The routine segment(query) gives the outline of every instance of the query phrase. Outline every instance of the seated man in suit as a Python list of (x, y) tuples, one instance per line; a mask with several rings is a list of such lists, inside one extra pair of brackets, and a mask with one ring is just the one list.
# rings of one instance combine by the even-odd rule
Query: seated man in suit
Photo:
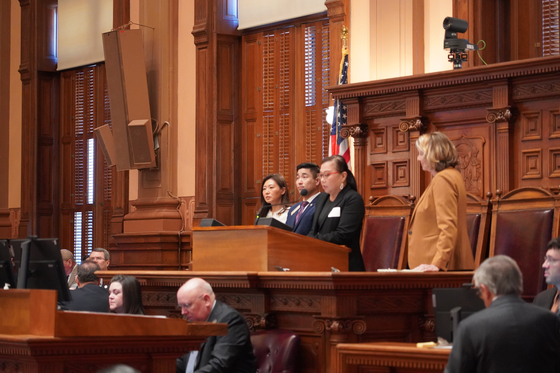
[(95, 262), (99, 265), (100, 269), (104, 271), (107, 270), (110, 263), (110, 256), (109, 252), (105, 249), (101, 248), (94, 248), (91, 253), (88, 259), (86, 260)]
[(256, 362), (250, 338), (249, 330), (245, 320), (237, 310), (215, 299), (215, 295), (210, 285), (205, 281), (199, 278), (193, 278), (185, 283), (177, 292), (177, 300), (183, 315), (190, 321), (202, 321), (222, 323), (227, 323), (228, 327), (227, 336), (211, 336), (201, 345), (201, 350), (187, 354), (177, 360), (177, 373), (189, 373), (193, 372), (202, 373), (219, 372), (256, 373)]
[(454, 341), (445, 372), (450, 373), (483, 372), (560, 372), (560, 320), (552, 313), (541, 308), (524, 302), (520, 296), (523, 290), (522, 275), (516, 262), (508, 256), (498, 255), (485, 260), (475, 272), (473, 279), (486, 308), (470, 316), (460, 323)]
[(555, 313), (559, 314), (559, 303), (558, 288), (560, 285), (560, 237), (557, 237), (549, 242), (547, 246), (547, 251), (542, 266), (545, 271), (544, 275), (547, 284), (555, 286), (539, 293), (534, 299), (533, 304), (550, 310)]
[(307, 162), (297, 165), (296, 184), (299, 192), (302, 196), (302, 201), (290, 207), (286, 224), (292, 227), (294, 233), (298, 233), (306, 236), (311, 230), (315, 208), (316, 197), (320, 194), (319, 186), (321, 181), (319, 177), (320, 169), (318, 165), (314, 163)]
[(99, 266), (94, 262), (85, 262), (78, 266), (76, 278), (77, 289), (71, 291), (72, 300), (70, 302), (66, 302), (62, 308), (67, 310), (76, 311), (105, 312), (109, 312), (109, 292), (103, 287), (99, 287), (99, 280), (95, 273), (95, 271), (99, 270)]

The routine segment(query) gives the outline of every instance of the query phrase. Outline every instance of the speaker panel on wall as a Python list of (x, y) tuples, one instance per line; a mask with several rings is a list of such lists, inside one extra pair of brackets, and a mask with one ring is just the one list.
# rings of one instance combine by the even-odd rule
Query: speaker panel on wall
[(107, 124), (94, 129), (94, 132), (109, 167), (110, 167), (116, 164), (116, 152), (113, 135), (109, 125)]
[(117, 30), (103, 34), (103, 41), (111, 115), (114, 143), (115, 163), (118, 170), (139, 169), (156, 167), (155, 157), (146, 71), (141, 30)]

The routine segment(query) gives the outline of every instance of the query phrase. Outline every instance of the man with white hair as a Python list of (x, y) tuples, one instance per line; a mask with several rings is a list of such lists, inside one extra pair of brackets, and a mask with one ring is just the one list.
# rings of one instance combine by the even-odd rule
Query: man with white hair
[(523, 290), (522, 275), (516, 262), (507, 256), (497, 255), (484, 261), (474, 273), (473, 281), (487, 309), (478, 312), (465, 319), (459, 325), (445, 372), (452, 373), (483, 372), (487, 373), (502, 372), (532, 372), (547, 373), (560, 372), (560, 320), (552, 312), (524, 302), (520, 297)]
[(177, 373), (216, 373), (220, 372), (255, 373), (256, 365), (248, 327), (245, 320), (237, 310), (215, 299), (215, 295), (210, 285), (201, 278), (193, 278), (185, 283), (177, 292), (177, 300), (184, 316), (190, 321), (202, 321), (222, 323), (228, 323), (228, 331), (226, 336), (211, 336), (203, 343), (199, 352), (187, 354), (177, 360)]

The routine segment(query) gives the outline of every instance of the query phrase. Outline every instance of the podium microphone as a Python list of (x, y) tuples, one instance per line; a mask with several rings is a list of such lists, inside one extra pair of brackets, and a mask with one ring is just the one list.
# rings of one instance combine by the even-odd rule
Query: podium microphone
[[(289, 201), (288, 203), (285, 204), (293, 204), (298, 203), (302, 197), (306, 196), (308, 193), (307, 189), (302, 189), (300, 192), (300, 197), (295, 201)], [(256, 215), (256, 219), (258, 219), (260, 218), (260, 214), (262, 210), (265, 206), (261, 206)], [(281, 203), (277, 204), (271, 205), (266, 205), (266, 207), (272, 207), (282, 205), (283, 205), (286, 203)]]

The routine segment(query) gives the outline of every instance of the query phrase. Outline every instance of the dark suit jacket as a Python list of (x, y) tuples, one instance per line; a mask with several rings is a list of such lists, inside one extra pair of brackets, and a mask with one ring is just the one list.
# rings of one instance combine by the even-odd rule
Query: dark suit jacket
[(310, 232), (312, 227), (315, 208), (316, 202), (319, 195), (310, 202), (302, 214), (299, 221), (296, 224), (296, 217), (302, 204), (302, 201), (290, 207), (290, 210), (288, 211), (288, 215), (286, 224), (292, 227), (294, 232), (299, 234), (306, 235)]
[(73, 311), (107, 312), (109, 312), (109, 300), (108, 302), (109, 293), (107, 289), (94, 284), (87, 284), (82, 287), (70, 291), (72, 299), (72, 301), (66, 303), (62, 308)]
[(510, 295), (496, 298), (489, 307), (472, 315), (460, 323), (449, 358), (445, 373), (459, 373), (482, 372), (488, 373), (517, 372), (537, 372), (541, 373), (560, 372), (560, 321), (554, 314), (539, 307), (525, 303), (519, 296)]
[[(208, 320), (209, 322), (228, 323), (228, 333), (224, 336), (211, 336), (201, 346), (194, 369), (195, 373), (211, 373), (225, 372), (248, 373), (255, 373), (256, 369), (256, 362), (250, 338), (249, 330), (245, 320), (237, 310), (217, 300), (215, 306), (210, 314)], [(181, 358), (177, 360), (177, 373), (184, 373), (188, 362), (188, 353)]]
[(541, 292), (537, 294), (533, 301), (533, 304), (547, 309), (550, 310), (554, 301), (555, 296), (558, 290), (556, 286), (554, 286), (554, 287)]
[[(365, 209), (363, 200), (359, 193), (346, 186), (336, 197), (333, 208), (329, 211), (324, 207), (329, 198), (329, 194), (322, 192), (316, 199), (316, 204), (312, 228), (308, 235), (321, 240), (341, 245), (345, 245), (352, 250), (349, 254), (349, 271), (365, 271), (365, 267), (361, 253), (360, 246), (360, 237)], [(328, 217), (329, 213), (337, 207), (340, 209), (340, 216), (336, 217)]]

